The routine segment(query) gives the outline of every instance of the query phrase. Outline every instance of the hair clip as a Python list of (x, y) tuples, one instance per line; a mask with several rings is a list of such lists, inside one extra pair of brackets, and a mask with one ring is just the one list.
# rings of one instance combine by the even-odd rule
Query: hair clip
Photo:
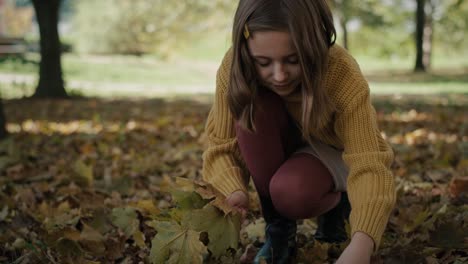
[(243, 34), (246, 40), (247, 39), (248, 39), (250, 35), (250, 33), (248, 29), (247, 24), (244, 25), (244, 30)]

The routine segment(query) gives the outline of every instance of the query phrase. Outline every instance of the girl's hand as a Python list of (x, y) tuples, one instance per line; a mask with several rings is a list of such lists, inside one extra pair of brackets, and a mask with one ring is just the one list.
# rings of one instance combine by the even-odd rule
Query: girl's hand
[(240, 190), (236, 191), (235, 191), (229, 195), (226, 199), (226, 203), (231, 206), (237, 209), (237, 210), (241, 215), (244, 220), (247, 214), (249, 200), (247, 194)]
[(362, 232), (356, 232), (353, 237), (350, 244), (346, 248), (341, 255), (335, 264), (369, 264), (371, 259), (372, 251), (373, 253), (374, 243), (371, 237), (366, 234)]

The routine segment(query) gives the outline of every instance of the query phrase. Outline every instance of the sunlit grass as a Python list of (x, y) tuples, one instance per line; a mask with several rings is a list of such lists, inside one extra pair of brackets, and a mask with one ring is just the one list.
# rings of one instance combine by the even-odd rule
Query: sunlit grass
[[(354, 56), (355, 57), (363, 72), (368, 73), (372, 73), (376, 71), (402, 71), (411, 72), (414, 67), (414, 57), (404, 57), (382, 58), (371, 57), (359, 54)], [(444, 54), (435, 54), (431, 62), (431, 65), (434, 70), (449, 69), (458, 69), (456, 70), (464, 69), (466, 72), (468, 69), (468, 54), (459, 53), (459, 56), (448, 56)]]
[[(203, 39), (185, 47), (166, 60), (149, 55), (139, 57), (129, 56), (80, 55), (66, 52), (62, 57), (62, 66), (68, 94), (76, 95), (106, 97), (163, 97), (184, 96), (196, 94), (210, 94), (214, 93), (216, 71), (223, 56), (229, 45), (229, 35), (225, 32), (221, 32), (214, 38)], [(457, 57), (448, 57), (438, 52), (434, 54), (431, 71), (426, 74), (412, 74), (413, 57), (395, 57), (391, 59), (355, 55), (356, 59), (369, 82), (372, 94), (444, 94), (449, 93), (468, 94), (468, 61), (462, 53)], [(3, 98), (15, 98), (32, 95), (37, 81), (39, 54), (30, 53), (25, 55), (24, 60), (16, 59), (0, 60), (0, 93)], [(15, 75), (21, 77), (7, 80), (1, 80), (1, 74)]]
[(377, 83), (369, 82), (371, 93), (380, 94), (448, 94), (453, 93), (464, 94), (468, 95), (468, 83), (404, 83), (391, 82), (385, 83)]

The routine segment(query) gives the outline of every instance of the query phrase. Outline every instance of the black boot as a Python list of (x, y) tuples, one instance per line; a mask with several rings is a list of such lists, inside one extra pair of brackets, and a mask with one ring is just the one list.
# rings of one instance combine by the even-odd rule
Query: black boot
[(349, 221), (349, 217), (351, 209), (347, 194), (346, 192), (342, 192), (340, 201), (336, 207), (324, 214), (318, 217), (317, 223), (318, 225), (317, 230), (314, 236), (315, 239), (322, 242), (335, 243), (341, 243), (347, 240), (348, 238), (345, 226), (345, 221)]
[(259, 264), (262, 259), (267, 263), (282, 264), (290, 263), (296, 254), (296, 234), (297, 228), (296, 221), (288, 219), (280, 215), (274, 208), (270, 198), (264, 198), (260, 197), (260, 201), (262, 206), (263, 215), (266, 223), (265, 234), (265, 243), (259, 251), (256, 256), (253, 263), (255, 264)]

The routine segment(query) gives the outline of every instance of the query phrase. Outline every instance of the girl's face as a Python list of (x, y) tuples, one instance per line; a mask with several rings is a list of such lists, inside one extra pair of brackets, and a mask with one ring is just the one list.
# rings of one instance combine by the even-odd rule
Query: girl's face
[(275, 31), (260, 31), (252, 34), (248, 41), (248, 48), (256, 66), (257, 73), (263, 85), (270, 89), (277, 94), (281, 96), (286, 96), (292, 93), (298, 86), (301, 80), (301, 69), (297, 53), (290, 36), (289, 32)]

